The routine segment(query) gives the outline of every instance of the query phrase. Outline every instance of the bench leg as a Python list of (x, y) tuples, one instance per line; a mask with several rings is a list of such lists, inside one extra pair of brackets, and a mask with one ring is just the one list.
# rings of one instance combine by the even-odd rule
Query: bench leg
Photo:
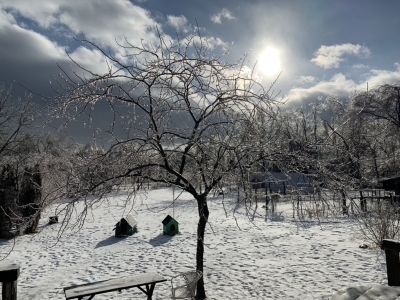
[(14, 282), (3, 282), (2, 287), (2, 299), (5, 300), (17, 300), (17, 281), (12, 281)]
[(388, 286), (400, 286), (400, 274), (399, 270), (400, 268), (399, 251), (397, 250), (389, 249), (385, 249), (385, 253), (387, 266)]
[(152, 300), (152, 295), (155, 287), (155, 283), (150, 284), (152, 285), (146, 284), (146, 292), (142, 287), (138, 286), (139, 289), (147, 295), (147, 300)]

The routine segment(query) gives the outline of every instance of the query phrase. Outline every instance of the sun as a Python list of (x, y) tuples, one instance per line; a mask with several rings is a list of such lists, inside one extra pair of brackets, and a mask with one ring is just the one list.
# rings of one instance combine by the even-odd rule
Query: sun
[(277, 49), (273, 48), (267, 48), (260, 56), (258, 62), (258, 67), (265, 75), (269, 76), (273, 76), (278, 74), (280, 70), (280, 57), (279, 52)]

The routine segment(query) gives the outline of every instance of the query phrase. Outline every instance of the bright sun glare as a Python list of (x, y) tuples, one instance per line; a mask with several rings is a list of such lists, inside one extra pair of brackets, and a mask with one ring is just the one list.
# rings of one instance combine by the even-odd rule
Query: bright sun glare
[(280, 70), (280, 59), (279, 52), (277, 49), (273, 48), (267, 48), (261, 55), (258, 62), (259, 66), (259, 68), (265, 75), (270, 76), (277, 75)]

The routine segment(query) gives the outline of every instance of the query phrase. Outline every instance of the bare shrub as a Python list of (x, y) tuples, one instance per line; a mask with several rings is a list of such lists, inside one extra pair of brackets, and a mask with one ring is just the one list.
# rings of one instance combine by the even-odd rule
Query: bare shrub
[(383, 239), (399, 239), (400, 221), (400, 207), (398, 203), (391, 204), (388, 202), (376, 202), (368, 208), (368, 212), (363, 213), (359, 219), (359, 222), (361, 234), (368, 242), (377, 247), (382, 248), (382, 243)]

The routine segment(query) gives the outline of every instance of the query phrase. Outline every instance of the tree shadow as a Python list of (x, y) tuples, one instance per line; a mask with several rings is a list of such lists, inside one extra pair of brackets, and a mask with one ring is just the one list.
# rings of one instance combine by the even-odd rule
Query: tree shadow
[(54, 226), (58, 224), (60, 222), (56, 222), (52, 223), (48, 222), (46, 223), (44, 223), (40, 225), (38, 225), (38, 231), (40, 231), (47, 227), (52, 226)]
[(128, 236), (120, 237), (111, 236), (104, 240), (98, 243), (95, 247), (95, 249), (102, 247), (109, 246), (113, 244), (117, 243), (125, 239)]
[(265, 216), (265, 221), (268, 221), (269, 218), (272, 222), (283, 222), (285, 221), (285, 217), (283, 216), (281, 212), (278, 212), (267, 210)]
[(173, 236), (165, 235), (161, 234), (152, 239), (150, 239), (149, 243), (154, 247), (160, 246), (168, 242), (172, 239)]
[(13, 237), (4, 237), (0, 239), (0, 246), (6, 246), (12, 238)]

